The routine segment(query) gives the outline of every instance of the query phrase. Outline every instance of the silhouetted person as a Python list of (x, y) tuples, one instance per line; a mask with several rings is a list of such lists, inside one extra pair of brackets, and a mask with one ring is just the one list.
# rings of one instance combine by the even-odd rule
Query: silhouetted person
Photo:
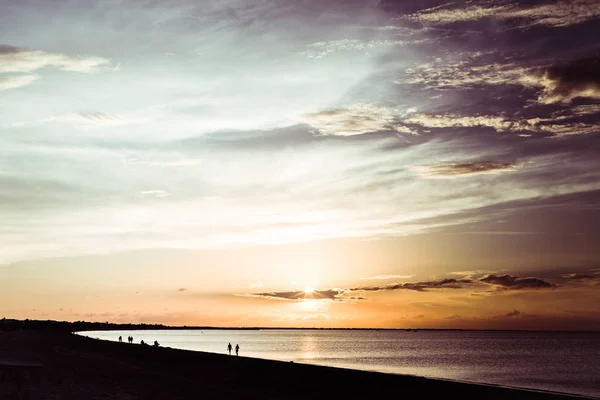
[(231, 354), (232, 346), (230, 342), (227, 347), (229, 354), (230, 356)]
[(235, 349), (236, 356), (240, 355), (238, 354), (239, 352), (239, 344), (236, 344)]
[(159, 343), (155, 340), (153, 345), (156, 347), (160, 346), (159, 345)]
[(118, 341), (121, 342), (122, 342), (122, 336), (119, 336)]
[(130, 336), (128, 336), (128, 343), (132, 343), (132, 337)]
[(142, 345), (146, 345), (147, 344), (143, 341), (145, 340), (141, 340), (140, 344)]

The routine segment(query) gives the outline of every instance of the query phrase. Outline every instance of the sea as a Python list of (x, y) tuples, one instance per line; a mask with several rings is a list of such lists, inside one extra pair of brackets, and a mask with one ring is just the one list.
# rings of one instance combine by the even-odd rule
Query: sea
[(295, 329), (193, 330), (178, 330), (88, 331), (78, 334), (97, 339), (117, 341), (120, 335), (126, 343), (128, 336), (133, 336), (135, 343), (145, 342), (151, 344), (156, 340), (163, 347), (227, 354), (227, 344), (240, 345), (240, 356), (259, 358), (397, 374), (403, 374), (469, 382), (560, 392), (600, 398), (600, 332), (547, 332), (499, 331), (407, 330), (365, 330)]

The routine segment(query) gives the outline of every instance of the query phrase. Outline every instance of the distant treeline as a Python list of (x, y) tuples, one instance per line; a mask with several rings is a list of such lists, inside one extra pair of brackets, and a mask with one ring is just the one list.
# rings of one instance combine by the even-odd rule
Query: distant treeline
[(105, 322), (94, 322), (78, 321), (72, 322), (66, 321), (44, 320), (31, 320), (29, 319), (21, 320), (2, 318), (0, 321), (0, 331), (28, 330), (33, 329), (37, 330), (46, 329), (76, 331), (95, 330), (119, 330), (162, 329), (169, 328), (160, 324), (120, 324)]
[(242, 327), (236, 328), (221, 328), (206, 326), (168, 326), (160, 324), (134, 324), (130, 323), (126, 324), (121, 324), (108, 322), (97, 322), (77, 321), (73, 322), (67, 321), (43, 320), (32, 320), (28, 319), (22, 320), (2, 318), (0, 321), (0, 331), (29, 330), (39, 330), (43, 329), (60, 330), (64, 330), (74, 332), (78, 331), (121, 330), (152, 330), (163, 329), (167, 330), (190, 329), (199, 329), (203, 330), (218, 329), (259, 329), (257, 328), (246, 328)]

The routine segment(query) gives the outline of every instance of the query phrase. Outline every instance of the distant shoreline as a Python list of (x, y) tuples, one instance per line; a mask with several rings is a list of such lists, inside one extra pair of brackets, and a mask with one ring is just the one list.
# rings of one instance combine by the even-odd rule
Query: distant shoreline
[(105, 322), (69, 321), (43, 320), (21, 320), (4, 318), (0, 320), (0, 331), (4, 331), (28, 329), (57, 329), (68, 330), (72, 332), (89, 331), (134, 330), (322, 330), (345, 331), (405, 331), (415, 332), (422, 331), (475, 332), (519, 332), (542, 333), (581, 333), (600, 334), (600, 331), (554, 330), (523, 330), (501, 329), (460, 329), (438, 328), (370, 328), (366, 327), (358, 328), (305, 327), (226, 327), (204, 326), (172, 326), (160, 324), (132, 324)]

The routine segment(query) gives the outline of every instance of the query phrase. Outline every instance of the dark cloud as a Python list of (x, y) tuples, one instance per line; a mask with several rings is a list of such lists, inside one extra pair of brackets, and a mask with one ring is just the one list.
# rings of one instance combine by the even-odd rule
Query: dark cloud
[(444, 279), (443, 280), (416, 282), (399, 283), (390, 285), (358, 287), (343, 289), (338, 288), (325, 290), (318, 290), (308, 293), (301, 291), (270, 292), (252, 293), (248, 296), (287, 300), (304, 300), (308, 299), (315, 300), (365, 300), (366, 298), (362, 296), (344, 296), (350, 292), (408, 290), (423, 292), (433, 289), (461, 289), (469, 286), (475, 282), (470, 279)]
[(549, 103), (562, 101), (567, 103), (577, 97), (600, 97), (600, 54), (592, 57), (576, 60), (572, 62), (550, 66), (543, 71), (542, 80), (541, 82), (545, 87), (539, 101)]
[(522, 314), (521, 313), (519, 310), (515, 309), (511, 312), (509, 312), (501, 316), (502, 317), (507, 318), (518, 317)]
[(380, 291), (403, 290), (410, 290), (422, 292), (426, 291), (429, 289), (461, 289), (469, 286), (473, 284), (473, 280), (469, 279), (442, 279), (444, 280), (429, 281), (415, 282), (399, 283), (390, 285), (378, 286), (356, 287), (347, 290), (350, 291)]
[(504, 162), (481, 161), (481, 162), (460, 163), (438, 164), (423, 165), (419, 168), (426, 176), (435, 177), (454, 177), (497, 172), (512, 171), (518, 167), (514, 163)]
[(481, 282), (486, 283), (497, 287), (503, 290), (515, 290), (532, 289), (555, 288), (556, 285), (541, 279), (532, 277), (522, 278), (508, 274), (502, 275), (496, 275), (490, 274), (478, 280)]
[(583, 284), (584, 285), (600, 285), (600, 273), (596, 270), (592, 269), (587, 272), (579, 273), (569, 273), (561, 275), (560, 278), (566, 281), (566, 283), (569, 283), (577, 285)]
[(0, 45), (0, 54), (16, 53), (20, 51), (19, 48), (13, 46), (7, 45)]

